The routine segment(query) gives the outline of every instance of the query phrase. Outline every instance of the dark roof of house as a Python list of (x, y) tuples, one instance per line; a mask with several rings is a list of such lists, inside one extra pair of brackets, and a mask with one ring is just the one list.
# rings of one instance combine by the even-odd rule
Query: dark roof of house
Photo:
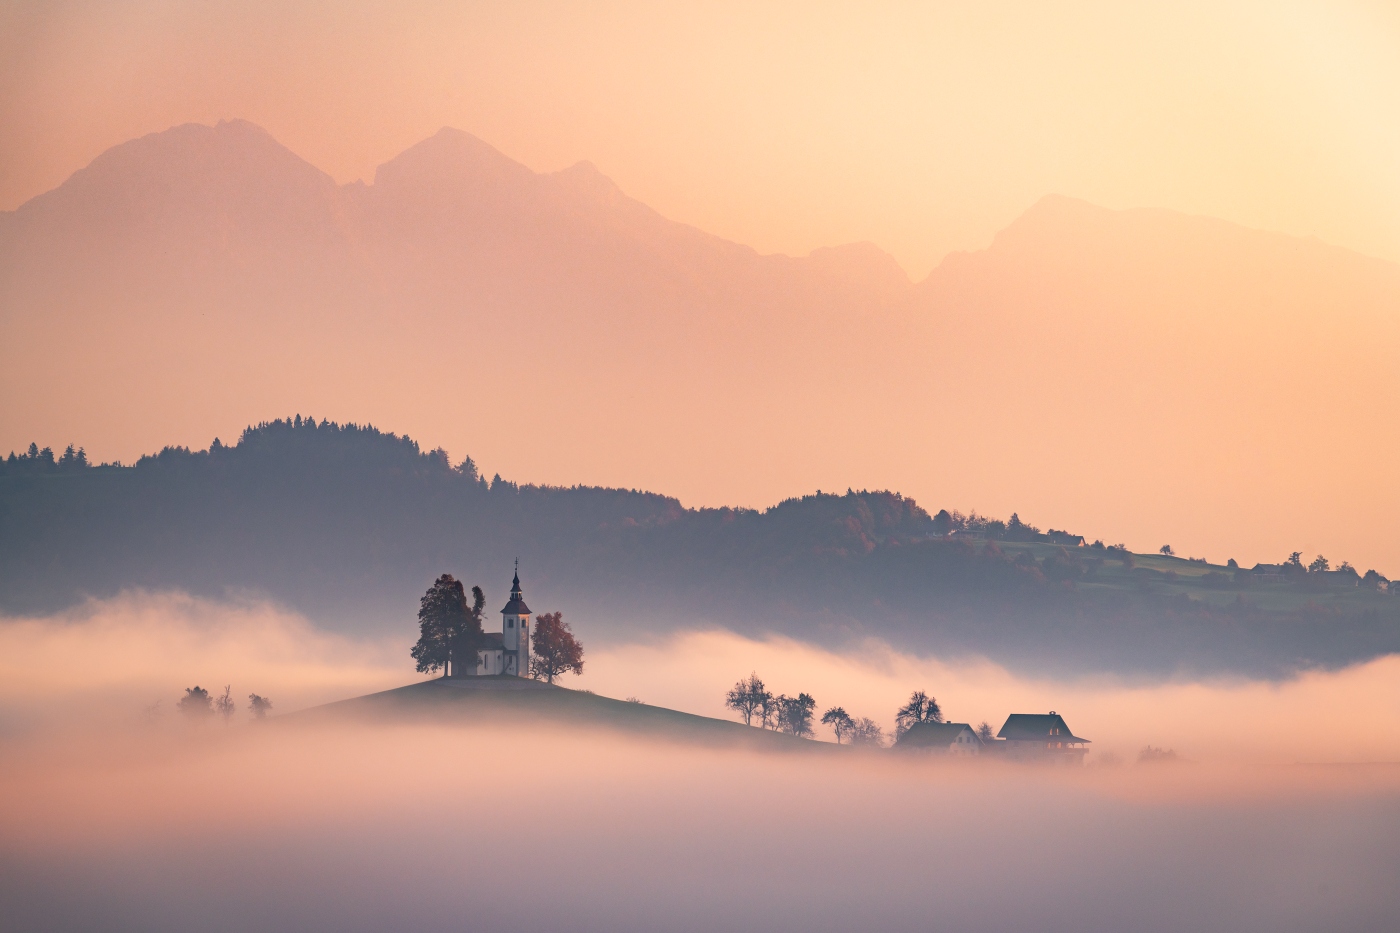
[(947, 747), (952, 744), (959, 734), (966, 730), (976, 739), (976, 732), (967, 723), (945, 723), (926, 722), (913, 725), (898, 739), (896, 746), (915, 748)]
[(501, 611), (504, 614), (524, 615), (532, 613), (523, 600), (519, 579), (517, 571), (514, 577), (509, 601)]
[(496, 632), (483, 633), (483, 640), (481, 643), (481, 650), (498, 650), (504, 648), (504, 633)]
[(1088, 743), (1090, 740), (1074, 736), (1062, 717), (1052, 711), (1048, 714), (1011, 714), (997, 735), (1001, 738), (1013, 741), (1050, 741), (1080, 743)]

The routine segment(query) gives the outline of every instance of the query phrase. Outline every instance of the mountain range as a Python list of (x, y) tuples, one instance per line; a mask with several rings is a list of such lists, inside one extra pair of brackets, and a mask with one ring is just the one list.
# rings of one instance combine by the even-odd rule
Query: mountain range
[(665, 218), (628, 196), (589, 163), (538, 174), (468, 134), (447, 128), (379, 167), (372, 183), (339, 184), (249, 122), (180, 126), (113, 147), (58, 187), (0, 216), (0, 445), (84, 443), (99, 458), (128, 457), (173, 441), (193, 445), (283, 411), (386, 423), (521, 480), (665, 489), (690, 505), (771, 504), (799, 489), (881, 487), (1004, 515), (1018, 508), (1059, 526), (1093, 527), (1110, 540), (1150, 535), (1141, 550), (1164, 542), (1253, 562), (1303, 548), (1399, 572), (1396, 411), (1400, 396), (1400, 267), (1320, 243), (1154, 209), (1113, 211), (1061, 196), (1043, 198), (980, 251), (954, 254), (918, 283), (873, 244), (848, 244), (797, 257), (766, 255)]

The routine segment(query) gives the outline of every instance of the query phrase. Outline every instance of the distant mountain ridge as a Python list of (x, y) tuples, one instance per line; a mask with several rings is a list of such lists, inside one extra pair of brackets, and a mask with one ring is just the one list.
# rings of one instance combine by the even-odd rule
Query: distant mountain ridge
[(1110, 211), (1062, 196), (1042, 199), (981, 251), (952, 255), (918, 284), (869, 243), (818, 250), (806, 257), (768, 256), (665, 218), (627, 195), (589, 164), (537, 174), (468, 134), (447, 128), (382, 165), (371, 184), (339, 185), (252, 124), (230, 120), (215, 126), (184, 125), (113, 147), (61, 185), (0, 218), (0, 447), (81, 441), (98, 457), (128, 456), (172, 442), (206, 444), (211, 424), (231, 429), (271, 411), (308, 410), (393, 424), (531, 480), (670, 489), (686, 502), (770, 502), (801, 488), (884, 487), (1000, 513), (1024, 506), (1055, 523), (1261, 560), (1280, 539), (1378, 566), (1400, 566), (1392, 525), (1400, 515), (1400, 493), (1385, 466), (1400, 457), (1400, 434), (1379, 427), (1400, 405), (1400, 268), (1315, 242), (1157, 210)]

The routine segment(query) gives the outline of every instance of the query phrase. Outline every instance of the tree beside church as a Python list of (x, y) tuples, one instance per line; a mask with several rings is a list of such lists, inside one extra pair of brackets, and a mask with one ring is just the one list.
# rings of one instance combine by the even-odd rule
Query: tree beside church
[(485, 597), (480, 587), (472, 587), (472, 604), (468, 606), (463, 585), (449, 574), (443, 574), (421, 599), (419, 612), (420, 638), (411, 652), (420, 673), (433, 673), (441, 669), (445, 678), (488, 676), (538, 677), (553, 682), (553, 678), (568, 670), (581, 674), (583, 650), (558, 612), (539, 616), (532, 638), (532, 612), (524, 601), (517, 568), (507, 604), (501, 609), (502, 623), (500, 632), (484, 632), (482, 624)]
[(420, 638), (411, 651), (420, 673), (432, 673), (442, 669), (445, 677), (463, 676), (474, 671), (476, 657), (484, 640), (481, 620), (485, 597), (479, 587), (473, 587), (473, 605), (468, 606), (463, 585), (449, 574), (442, 574), (421, 598), (419, 614)]

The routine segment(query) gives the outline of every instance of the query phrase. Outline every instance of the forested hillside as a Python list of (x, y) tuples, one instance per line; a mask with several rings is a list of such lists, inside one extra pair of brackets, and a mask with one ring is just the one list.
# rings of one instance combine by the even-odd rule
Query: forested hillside
[(204, 451), (170, 447), (133, 465), (90, 465), (79, 450), (57, 455), (35, 447), (0, 464), (0, 609), (10, 614), (45, 613), (127, 588), (176, 589), (218, 597), (244, 594), (269, 597), (300, 610), (326, 628), (367, 632), (410, 626), (419, 593), (442, 571), (482, 585), (492, 602), (502, 601), (517, 556), (532, 609), (562, 611), (597, 640), (718, 624), (748, 634), (782, 633), (839, 647), (871, 635), (911, 650), (978, 653), (1027, 669), (1166, 673), (1181, 669), (1281, 673), (1304, 665), (1334, 665), (1400, 649), (1400, 601), (1377, 591), (1304, 583), (1265, 587), (1202, 562), (1133, 555), (1112, 546), (1076, 546), (1065, 532), (1043, 533), (1014, 515), (1009, 523), (928, 510), (893, 492), (816, 493), (763, 509), (687, 509), (676, 499), (655, 493), (603, 488), (522, 486), (480, 476), (470, 459), (458, 464), (395, 433), (298, 417), (249, 427), (231, 446), (216, 441)]

